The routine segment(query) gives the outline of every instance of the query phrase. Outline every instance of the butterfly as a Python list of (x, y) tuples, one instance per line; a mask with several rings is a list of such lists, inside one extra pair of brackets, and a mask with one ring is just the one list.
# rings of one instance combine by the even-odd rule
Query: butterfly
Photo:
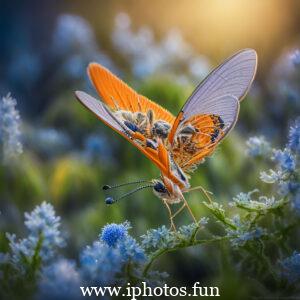
[[(189, 182), (190, 175), (204, 159), (213, 153), (217, 146), (228, 134), (236, 123), (239, 114), (240, 102), (246, 95), (254, 79), (257, 67), (257, 55), (254, 49), (244, 49), (231, 56), (209, 74), (195, 89), (185, 103), (176, 117), (167, 110), (144, 96), (139, 94), (104, 67), (96, 63), (90, 63), (87, 70), (91, 81), (103, 101), (99, 101), (90, 95), (82, 91), (75, 91), (77, 99), (88, 109), (92, 112), (104, 123), (122, 136), (134, 146), (158, 167), (161, 174), (159, 179), (153, 179), (147, 187), (152, 187), (155, 195), (162, 199), (170, 214), (171, 226), (175, 227), (173, 220), (174, 216), (185, 207), (187, 207), (195, 222), (195, 218), (183, 194), (199, 188), (203, 191), (203, 187), (191, 188)], [(182, 207), (173, 215), (168, 204), (177, 203), (183, 202)], [(110, 197), (105, 201), (110, 204), (116, 201)], [(112, 186), (104, 186), (104, 189), (110, 189)]]

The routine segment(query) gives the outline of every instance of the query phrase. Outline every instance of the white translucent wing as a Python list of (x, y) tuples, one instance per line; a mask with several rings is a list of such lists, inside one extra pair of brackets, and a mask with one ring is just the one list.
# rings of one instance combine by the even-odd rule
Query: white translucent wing
[(76, 91), (75, 94), (78, 100), (87, 108), (91, 111), (101, 120), (107, 125), (118, 132), (124, 136), (129, 137), (129, 133), (127, 129), (117, 120), (101, 101), (98, 100), (86, 93), (81, 91)]
[[(173, 122), (176, 127), (181, 123), (196, 115), (203, 114), (209, 114), (221, 116), (225, 126), (224, 128), (225, 134), (234, 126), (237, 116), (239, 110), (239, 106), (237, 102), (242, 100), (251, 86), (256, 72), (257, 64), (257, 55), (254, 49), (245, 49), (233, 55), (209, 74), (204, 81), (200, 83), (186, 102), (177, 118), (180, 118), (180, 122)], [(174, 134), (177, 128), (173, 128)]]
[(251, 85), (256, 72), (257, 62), (257, 55), (254, 49), (246, 49), (237, 53), (228, 59), (209, 74), (207, 78), (201, 83), (198, 86), (185, 104), (182, 110), (184, 113), (184, 117), (187, 118), (195, 114), (202, 113), (205, 108), (209, 106), (213, 109), (210, 113), (215, 114), (214, 109), (218, 106), (217, 99), (225, 95), (231, 95), (240, 100), (245, 96)]

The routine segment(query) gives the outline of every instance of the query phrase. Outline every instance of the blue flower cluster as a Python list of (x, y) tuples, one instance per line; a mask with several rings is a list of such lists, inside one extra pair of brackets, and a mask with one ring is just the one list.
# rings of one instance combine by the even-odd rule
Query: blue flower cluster
[(297, 48), (291, 55), (291, 59), (295, 67), (300, 67), (300, 52)]
[(152, 229), (148, 230), (146, 234), (142, 236), (142, 244), (146, 249), (150, 249), (155, 248), (153, 249), (161, 248), (165, 248), (170, 246), (173, 245), (174, 241), (174, 236), (170, 230), (165, 226), (164, 225), (161, 227), (156, 229)]
[(18, 110), (16, 110), (16, 100), (14, 99), (9, 94), (0, 100), (0, 143), (2, 146), (1, 150), (4, 162), (8, 161), (22, 153), (22, 148), (20, 126), (20, 116)]
[[(179, 81), (196, 78), (197, 82), (206, 76), (210, 69), (210, 65), (207, 59), (203, 56), (197, 55), (195, 51), (183, 38), (181, 34), (178, 30), (173, 30), (168, 33), (165, 38), (158, 42), (155, 41), (153, 30), (145, 26), (141, 28), (136, 32), (133, 32), (131, 28), (131, 21), (128, 15), (124, 13), (121, 13), (116, 16), (115, 22), (115, 26), (112, 37), (113, 43), (119, 52), (126, 56), (126, 60), (130, 62), (132, 73), (139, 78), (143, 78), (157, 73), (164, 74), (169, 71), (172, 74), (178, 74)], [(189, 78), (183, 77), (184, 70)]]
[(63, 258), (59, 258), (59, 259), (48, 265), (42, 268), (40, 277), (38, 281), (37, 288), (37, 293), (36, 298), (40, 300), (45, 299), (45, 300), (62, 299), (71, 299), (75, 300), (80, 298), (80, 294), (79, 287), (81, 282), (80, 279), (80, 275), (76, 267), (75, 262)]
[[(37, 290), (37, 299), (76, 299), (80, 297), (80, 293), (79, 286), (83, 285), (87, 286), (93, 284), (98, 285), (112, 285), (118, 282), (120, 283), (125, 282), (127, 275), (131, 278), (142, 278), (142, 268), (148, 259), (144, 249), (134, 238), (129, 235), (130, 224), (127, 222), (120, 224), (109, 224), (103, 227), (99, 237), (93, 244), (84, 248), (80, 254), (78, 266), (74, 261), (62, 257), (54, 258), (58, 248), (64, 247), (65, 242), (60, 231), (60, 218), (56, 216), (52, 205), (45, 202), (38, 206), (30, 213), (25, 213), (25, 224), (30, 234), (25, 238), (17, 240), (16, 235), (7, 233), (10, 250), (8, 253), (0, 253), (0, 277), (5, 277), (5, 281), (12, 277), (19, 281), (31, 279), (35, 282), (27, 283)], [(152, 280), (163, 274), (157, 273), (156, 277), (151, 273), (148, 278)], [(0, 296), (4, 293), (5, 287), (3, 287)]]
[(61, 248), (65, 245), (65, 241), (60, 231), (60, 217), (56, 216), (52, 205), (44, 202), (38, 206), (30, 213), (25, 213), (25, 225), (29, 232), (28, 237), (17, 240), (16, 235), (7, 233), (7, 235), (11, 252), (11, 261), (17, 269), (20, 265), (24, 272), (25, 270), (21, 262), (24, 260), (24, 256), (31, 264), (38, 250), (39, 257), (43, 261), (49, 261), (54, 257), (57, 248)]
[(85, 159), (90, 162), (101, 160), (102, 164), (104, 162), (113, 162), (112, 148), (115, 148), (111, 145), (112, 141), (108, 141), (106, 136), (98, 134), (94, 133), (92, 134), (91, 134), (86, 138), (84, 142), (84, 146), (83, 155)]
[(116, 246), (116, 243), (120, 240), (124, 240), (126, 235), (127, 235), (128, 230), (130, 227), (129, 223), (125, 222), (124, 224), (110, 224), (103, 227), (100, 237), (100, 239), (104, 242), (109, 246), (112, 247)]
[[(262, 181), (271, 184), (277, 184), (278, 189), (277, 190), (279, 195), (285, 197), (289, 196), (291, 200), (291, 204), (294, 211), (300, 213), (300, 189), (298, 169), (299, 165), (300, 145), (300, 119), (298, 118), (291, 126), (289, 131), (288, 140), (286, 146), (283, 150), (273, 149), (272, 152), (273, 153), (272, 160), (276, 163), (275, 168), (270, 169), (267, 171), (261, 171), (260, 177)], [(249, 142), (247, 145), (249, 146)]]
[[(138, 282), (143, 280), (154, 286), (161, 285), (167, 277), (167, 273), (150, 270), (145, 271), (146, 266), (150, 263), (153, 253), (160, 249), (170, 249), (182, 245), (192, 243), (198, 230), (207, 224), (207, 218), (203, 218), (197, 223), (181, 226), (176, 233), (163, 226), (157, 229), (150, 229), (141, 239), (141, 244), (128, 233), (131, 227), (129, 222), (108, 224), (102, 228), (98, 239), (81, 251), (78, 264), (72, 260), (57, 255), (57, 250), (66, 244), (60, 231), (60, 218), (56, 216), (52, 205), (45, 202), (38, 206), (30, 213), (25, 213), (25, 224), (30, 234), (25, 238), (17, 240), (15, 234), (7, 234), (10, 248), (9, 253), (0, 253), (0, 276), (8, 280), (13, 276), (17, 283), (21, 281), (27, 282), (29, 286), (36, 294), (36, 299), (78, 299), (80, 295), (79, 287), (92, 285), (101, 286), (112, 286), (116, 284), (126, 284), (130, 279)], [(0, 297), (5, 291), (6, 286), (0, 286)]]
[(258, 136), (260, 137), (255, 136), (250, 138), (249, 139), (246, 143), (247, 147), (247, 153), (249, 156), (256, 157), (263, 157), (269, 154), (269, 153), (271, 149), (270, 145), (263, 136)]
[(70, 136), (66, 133), (53, 128), (27, 128), (27, 131), (25, 131), (24, 138), (27, 145), (36, 152), (42, 155), (47, 157), (51, 157), (56, 156), (65, 152), (71, 148), (72, 142)]
[(295, 171), (296, 163), (295, 158), (289, 149), (285, 148), (284, 150), (274, 150), (273, 153), (273, 160), (278, 163), (278, 165), (282, 172), (291, 172)]
[(295, 251), (291, 256), (284, 259), (280, 261), (280, 263), (282, 270), (282, 276), (291, 284), (296, 282), (300, 280), (300, 253)]
[(197, 223), (193, 223), (179, 227), (177, 233), (169, 229), (164, 225), (156, 229), (152, 229), (148, 230), (145, 234), (141, 236), (142, 240), (142, 245), (148, 252), (149, 250), (154, 251), (160, 249), (165, 249), (175, 247), (179, 244), (186, 241), (190, 241), (195, 238), (197, 231), (204, 228), (208, 221), (208, 218), (202, 217)]
[(233, 222), (236, 226), (237, 229), (233, 230), (231, 229), (227, 229), (227, 235), (231, 237), (231, 244), (234, 248), (238, 248), (246, 245), (248, 241), (253, 241), (261, 239), (261, 238), (267, 234), (266, 230), (258, 226), (253, 227), (255, 228), (250, 228), (249, 223), (247, 222), (241, 222), (240, 217), (241, 216), (237, 215), (233, 217)]
[(300, 154), (300, 118), (298, 118), (290, 128), (289, 135), (288, 144), (288, 148), (295, 152), (296, 154)]
[(86, 20), (80, 16), (68, 14), (64, 14), (59, 16), (54, 30), (52, 42), (52, 51), (53, 57), (57, 57), (58, 61), (63, 59), (62, 70), (70, 78), (77, 79), (81, 77), (90, 61), (96, 61), (104, 65), (110, 69), (115, 71), (115, 68), (110, 58), (105, 54), (99, 50), (93, 30)]
[[(147, 259), (144, 251), (134, 238), (133, 238), (127, 233), (131, 225), (127, 222), (120, 224), (107, 224), (102, 230), (99, 240), (94, 242), (91, 246), (87, 246), (80, 255), (80, 271), (83, 279), (90, 283), (93, 282), (97, 282), (103, 284), (115, 284), (117, 279), (121, 280), (122, 276), (121, 272), (126, 265), (130, 264), (134, 267), (144, 263)], [(134, 268), (131, 272), (138, 273), (138, 268)]]
[(273, 120), (274, 124), (273, 129), (278, 130), (278, 124), (282, 123), (282, 121), (287, 121), (286, 116), (292, 117), (296, 117), (300, 112), (300, 106), (299, 102), (300, 94), (299, 80), (300, 72), (300, 53), (299, 49), (289, 49), (283, 53), (275, 63), (272, 68), (272, 71), (269, 78), (269, 89), (272, 96), (271, 98), (272, 104), (270, 107), (270, 115), (273, 115)]

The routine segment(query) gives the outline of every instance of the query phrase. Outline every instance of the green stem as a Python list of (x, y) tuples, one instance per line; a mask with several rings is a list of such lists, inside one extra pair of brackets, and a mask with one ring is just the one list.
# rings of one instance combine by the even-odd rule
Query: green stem
[(175, 251), (180, 249), (198, 245), (202, 244), (206, 244), (223, 241), (232, 238), (232, 236), (225, 236), (221, 237), (216, 237), (212, 239), (195, 240), (183, 241), (184, 242), (178, 244), (171, 248), (163, 248), (156, 251), (151, 257), (149, 261), (145, 266), (143, 272), (143, 277), (146, 277), (151, 267), (156, 260), (161, 256), (166, 253)]

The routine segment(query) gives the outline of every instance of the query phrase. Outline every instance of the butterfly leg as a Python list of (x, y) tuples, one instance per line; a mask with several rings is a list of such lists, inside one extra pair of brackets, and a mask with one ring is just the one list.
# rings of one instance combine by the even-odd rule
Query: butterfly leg
[(177, 216), (186, 206), (185, 202), (172, 216), (172, 218), (176, 218), (174, 217)]
[(173, 217), (171, 209), (170, 207), (166, 201), (164, 199), (163, 202), (165, 205), (167, 209), (169, 214), (170, 224), (170, 229), (176, 231), (176, 227), (173, 221), (174, 215)]
[(212, 203), (213, 202), (210, 196), (209, 197), (209, 193), (211, 196), (213, 193), (209, 191), (208, 191), (201, 186), (196, 186), (198, 187), (191, 188), (185, 191), (186, 192), (190, 192), (200, 190), (210, 203)]
[(197, 223), (197, 221), (189, 205), (188, 204), (188, 203), (184, 197), (183, 194), (181, 194), (182, 198), (183, 201), (185, 206), (187, 207), (188, 211), (190, 214), (194, 222)]

